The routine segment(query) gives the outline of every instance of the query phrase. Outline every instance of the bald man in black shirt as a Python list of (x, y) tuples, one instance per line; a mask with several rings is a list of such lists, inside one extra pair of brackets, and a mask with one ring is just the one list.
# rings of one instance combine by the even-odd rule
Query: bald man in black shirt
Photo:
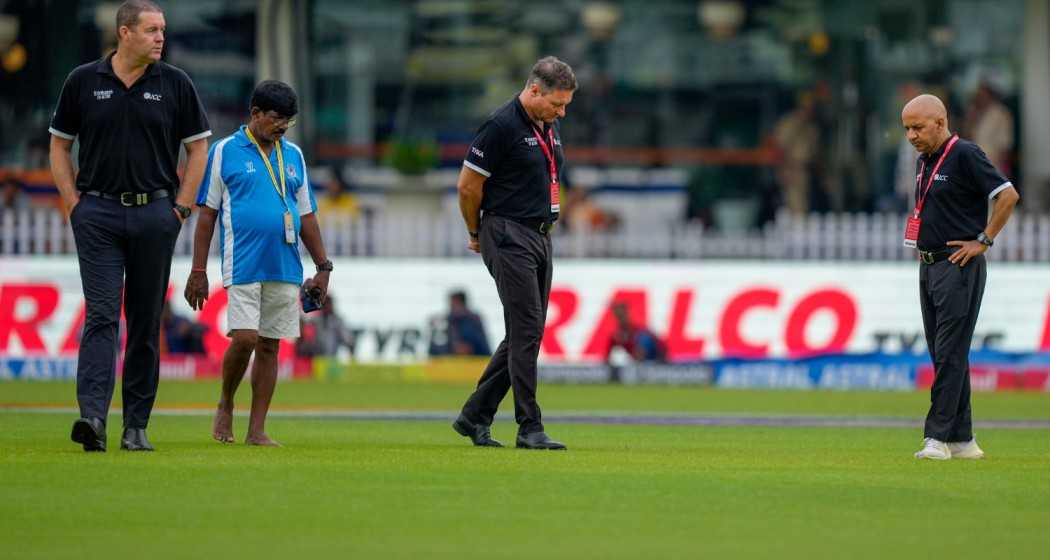
[[(907, 104), (901, 114), (908, 141), (921, 153), (917, 164), (916, 206), (908, 217), (904, 245), (917, 249), (920, 262), (920, 301), (927, 344), (935, 370), (935, 380), (931, 390), (931, 404), (924, 427), (924, 448), (914, 455), (920, 459), (978, 459), (984, 456), (973, 435), (970, 399), (969, 351), (982, 299), (986, 277), (986, 263), (984, 255), (1007, 222), (1019, 198), (1016, 189), (992, 164), (977, 145), (960, 138), (949, 131), (947, 113), (941, 100), (931, 95), (920, 95)], [(993, 200), (992, 216), (988, 217), (988, 200)]]

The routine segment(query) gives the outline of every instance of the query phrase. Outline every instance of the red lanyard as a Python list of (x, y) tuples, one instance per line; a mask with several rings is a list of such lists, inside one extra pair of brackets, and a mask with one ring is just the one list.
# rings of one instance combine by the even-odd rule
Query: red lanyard
[(548, 129), (548, 135), (550, 142), (550, 148), (544, 140), (542, 134), (538, 128), (532, 125), (532, 127), (534, 134), (540, 145), (545, 156), (549, 162), (552, 185), (558, 183), (557, 168), (556, 161), (553, 152), (552, 152), (554, 144), (553, 127)]
[[(958, 139), (958, 135), (953, 135), (933, 169), (925, 188), (920, 194), (913, 212), (913, 216), (918, 218), (924, 206), (927, 197), (938, 172), (946, 157)], [(921, 188), (921, 180), (924, 174), (926, 160), (924, 160), (921, 165), (919, 173), (916, 180), (917, 188)]]

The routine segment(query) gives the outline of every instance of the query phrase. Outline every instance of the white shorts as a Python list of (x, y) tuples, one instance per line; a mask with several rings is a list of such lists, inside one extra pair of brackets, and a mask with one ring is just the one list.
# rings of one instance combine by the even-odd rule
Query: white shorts
[(300, 289), (298, 285), (281, 282), (246, 283), (227, 287), (228, 304), (227, 311), (227, 337), (234, 330), (255, 330), (260, 337), (276, 339), (298, 338), (300, 334), (299, 293)]

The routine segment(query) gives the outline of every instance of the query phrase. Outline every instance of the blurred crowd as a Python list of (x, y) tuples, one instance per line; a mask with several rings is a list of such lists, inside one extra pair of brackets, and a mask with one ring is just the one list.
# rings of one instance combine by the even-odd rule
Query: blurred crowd
[[(916, 154), (903, 135), (899, 121), (899, 110), (907, 100), (927, 90), (948, 101), (951, 128), (981, 146), (1005, 175), (1018, 182), (1018, 129), (1014, 98), (1008, 100), (992, 80), (979, 80), (973, 90), (962, 95), (941, 85), (904, 82), (894, 90), (894, 108), (877, 127), (869, 123), (868, 128), (879, 131), (881, 145), (870, 147), (871, 157), (856, 157), (842, 147), (845, 135), (854, 134), (840, 100), (825, 81), (784, 96), (788, 101), (767, 129), (750, 132), (758, 141), (756, 162), (718, 161), (683, 166), (689, 170), (680, 215), (682, 220), (731, 233), (760, 228), (784, 211), (800, 216), (816, 212), (905, 212), (913, 195)], [(623, 226), (622, 208), (603, 202), (607, 187), (600, 185), (574, 184), (568, 172), (563, 195), (563, 214), (559, 229), (566, 231), (615, 232)], [(46, 172), (22, 172), (0, 169), (0, 210), (22, 211), (36, 207), (57, 207), (61, 204), (53, 188), (47, 182)], [(359, 216), (368, 206), (359, 196), (361, 189), (350, 183), (337, 161), (318, 167), (311, 180), (322, 216), (333, 212)], [(741, 141), (735, 138), (734, 127), (729, 126), (714, 140), (719, 148), (740, 148)], [(587, 129), (593, 113), (583, 110), (568, 117), (566, 127)], [(37, 183), (28, 186), (25, 177)]]

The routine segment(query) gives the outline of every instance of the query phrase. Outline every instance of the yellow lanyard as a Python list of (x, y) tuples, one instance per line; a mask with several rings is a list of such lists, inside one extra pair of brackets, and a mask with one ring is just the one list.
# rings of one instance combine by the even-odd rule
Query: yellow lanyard
[(257, 149), (270, 175), (273, 184), (287, 210), (289, 210), (287, 201), (285, 197), (286, 189), (286, 184), (283, 160), (283, 155), (279, 141), (274, 143), (277, 154), (279, 169), (280, 182), (279, 183), (273, 169), (270, 161), (253, 135), (246, 125), (245, 130), (246, 134), (249, 139)]

